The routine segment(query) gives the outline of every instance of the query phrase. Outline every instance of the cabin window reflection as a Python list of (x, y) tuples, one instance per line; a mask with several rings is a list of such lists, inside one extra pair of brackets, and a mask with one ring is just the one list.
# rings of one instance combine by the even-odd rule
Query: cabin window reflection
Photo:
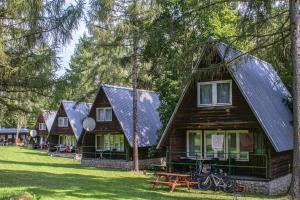
[(213, 158), (224, 159), (225, 157), (225, 153), (224, 155), (225, 149), (225, 132), (223, 131), (213, 131), (209, 130), (204, 132), (205, 137), (204, 144), (205, 158), (211, 159)]
[(232, 103), (232, 81), (230, 80), (224, 80), (220, 81), (204, 82), (199, 82), (197, 85), (197, 95), (198, 107), (209, 106), (218, 106), (231, 105)]
[(68, 118), (66, 117), (58, 117), (58, 127), (68, 127)]
[(104, 108), (96, 108), (96, 120), (100, 122), (108, 121), (112, 121), (112, 108), (108, 107)]
[(188, 131), (187, 134), (187, 157), (200, 158), (201, 158), (202, 140), (202, 136), (201, 131)]
[(110, 151), (124, 151), (124, 135), (122, 134), (106, 134), (102, 135), (96, 135), (96, 148), (97, 150)]
[[(249, 150), (251, 149), (252, 141), (251, 142), (251, 137), (248, 137), (247, 141), (244, 141), (245, 135), (249, 135), (248, 131), (246, 130), (233, 130), (231, 131), (226, 131), (227, 141), (227, 157), (228, 159), (245, 160), (249, 160), (249, 151), (243, 149), (245, 149), (245, 148)], [(242, 149), (241, 147), (242, 145)]]

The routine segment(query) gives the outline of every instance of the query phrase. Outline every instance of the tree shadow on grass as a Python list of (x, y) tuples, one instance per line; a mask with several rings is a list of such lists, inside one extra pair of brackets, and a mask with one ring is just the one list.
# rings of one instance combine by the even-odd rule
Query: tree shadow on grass
[[(144, 200), (153, 199), (185, 199), (177, 196), (175, 191), (170, 197), (167, 187), (154, 191), (151, 190), (151, 186), (146, 183), (147, 178), (135, 176), (129, 177), (112, 177), (110, 178), (106, 177), (76, 174), (56, 174), (45, 172), (40, 172), (9, 170), (0, 171), (0, 177), (6, 177), (5, 181), (0, 181), (0, 187), (4, 187), (8, 188), (15, 187), (28, 187), (26, 191), (41, 197), (41, 198), (46, 197), (58, 199), (61, 199), (65, 197), (83, 199), (87, 198), (98, 199), (110, 199), (114, 200), (125, 199), (146, 199)], [(192, 200), (201, 199), (200, 196), (188, 198)], [(205, 199), (210, 200), (217, 199), (212, 196), (212, 198), (205, 197)], [(187, 192), (186, 189), (177, 189), (183, 192)]]
[[(128, 199), (142, 199), (146, 200), (155, 199), (157, 200), (162, 199), (185, 199), (188, 195), (190, 200), (203, 199), (207, 200), (224, 199), (232, 199), (231, 194), (213, 193), (201, 195), (201, 192), (197, 191), (193, 191), (183, 197), (182, 198), (182, 193), (188, 193), (187, 188), (176, 188), (174, 193), (168, 193), (168, 187), (159, 187), (159, 189), (155, 191), (151, 190), (152, 185), (146, 184), (147, 178), (138, 176), (126, 177), (114, 176), (116, 177), (109, 177), (78, 174), (71, 173), (57, 174), (46, 172), (18, 171), (19, 170), (2, 170), (0, 173), (0, 184), (0, 188), (10, 188), (27, 187), (26, 191), (36, 195), (42, 198), (45, 197), (57, 199), (69, 198), (86, 199), (84, 198), (95, 199), (109, 199), (113, 200)], [(274, 199), (274, 197), (265, 197), (262, 199)], [(251, 195), (245, 195), (248, 197), (256, 197)]]
[(38, 156), (48, 157), (50, 155), (48, 155), (46, 150), (32, 150), (34, 151), (23, 152), (19, 152), (17, 153), (23, 154), (27, 154), (31, 155)]

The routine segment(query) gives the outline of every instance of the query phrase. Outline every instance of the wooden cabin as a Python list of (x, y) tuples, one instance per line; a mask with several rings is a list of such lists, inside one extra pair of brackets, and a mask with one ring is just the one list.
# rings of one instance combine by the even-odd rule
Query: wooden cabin
[(17, 135), (17, 132), (19, 132), (19, 142), (22, 143), (27, 143), (28, 141), (29, 134), (29, 130), (25, 128), (20, 128), (18, 131), (17, 128), (0, 128), (0, 144), (2, 145), (15, 144)]
[(292, 121), (292, 112), (289, 106), (291, 97), (288, 91), (271, 65), (253, 56), (228, 46), (222, 43), (210, 44), (204, 51), (194, 70), (191, 79), (184, 89), (181, 97), (164, 131), (157, 148), (165, 148), (167, 152), (167, 163), (170, 171), (187, 170), (201, 163), (206, 167), (222, 169), (226, 172), (239, 178), (254, 177), (271, 180), (292, 173), (293, 126)]
[(72, 101), (62, 101), (59, 107), (55, 118), (53, 124), (53, 126), (49, 135), (48, 140), (50, 147), (49, 151), (61, 151), (65, 149), (65, 147), (70, 147), (72, 152), (74, 152), (77, 146), (80, 145), (78, 142), (83, 132), (82, 122), (87, 116), (90, 110), (91, 104), (86, 103), (82, 102), (77, 103)]
[[(133, 126), (132, 103), (132, 88), (130, 88), (115, 86), (105, 84), (101, 86), (96, 97), (91, 109), (89, 116), (96, 120), (96, 128), (91, 132), (86, 133), (83, 138), (83, 147), (82, 149), (84, 158), (100, 158), (111, 159), (132, 160), (133, 150)], [(161, 125), (158, 111), (157, 110), (160, 104), (159, 97), (155, 92), (144, 90), (138, 90), (138, 113), (139, 153), (139, 159), (149, 158), (149, 148), (157, 144), (157, 139), (156, 134)]]
[(43, 149), (48, 147), (48, 138), (49, 134), (51, 131), (52, 126), (57, 113), (56, 111), (42, 111), (39, 116), (36, 122), (35, 126), (35, 130), (37, 130), (37, 137), (34, 139), (37, 141), (35, 141), (38, 147)]

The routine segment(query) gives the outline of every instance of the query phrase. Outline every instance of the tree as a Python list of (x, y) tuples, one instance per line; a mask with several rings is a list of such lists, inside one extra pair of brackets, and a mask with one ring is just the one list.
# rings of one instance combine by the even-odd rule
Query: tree
[(293, 69), (293, 99), (294, 129), (294, 136), (293, 171), (293, 176), (292, 181), (291, 192), (293, 199), (300, 199), (300, 30), (299, 25), (300, 27), (299, 12), (299, 0), (290, 0), (290, 16), (291, 38), (291, 53)]
[(237, 35), (236, 25), (238, 21), (238, 17), (236, 13), (227, 3), (216, 1), (184, 1), (177, 0), (173, 1), (160, 1), (160, 13), (148, 28), (149, 37), (147, 41), (146, 47), (143, 52), (144, 59), (152, 65), (149, 72), (154, 83), (154, 87), (160, 94), (161, 105), (159, 109), (163, 126), (160, 133), (164, 130), (165, 126), (170, 118), (183, 88), (186, 84), (203, 48), (206, 44), (209, 36), (214, 36), (218, 39), (226, 39)]
[[(83, 1), (77, 1), (77, 4), (73, 4), (68, 6), (62, 1), (58, 0), (48, 1), (41, 0), (15, 1), (5, 0), (0, 2), (0, 100), (1, 113), (5, 114), (6, 118), (19, 110), (23, 112), (33, 112), (36, 108), (40, 108), (44, 102), (50, 99), (52, 92), (57, 80), (55, 73), (59, 66), (56, 56), (56, 51), (59, 46), (65, 43), (70, 39), (72, 31), (77, 28), (78, 21), (82, 15), (83, 5)], [(16, 125), (16, 119), (14, 118), (13, 122), (9, 124)]]
[(141, 51), (143, 50), (147, 36), (145, 29), (151, 22), (157, 11), (158, 10), (153, 8), (155, 7), (154, 1), (148, 0), (134, 0), (130, 1), (116, 0), (95, 1), (91, 1), (91, 6), (89, 26), (92, 33), (102, 35), (110, 35), (109, 39), (105, 41), (101, 40), (101, 42), (97, 44), (101, 48), (109, 50), (113, 49), (114, 52), (118, 52), (111, 55), (115, 55), (106, 59), (110, 60), (110, 63), (115, 63), (129, 69), (129, 75), (132, 81), (133, 94), (133, 117), (134, 137), (133, 141), (134, 145), (134, 171), (138, 171), (138, 138), (137, 93), (137, 88), (143, 85), (149, 87), (149, 83), (146, 75), (148, 64), (141, 59)]

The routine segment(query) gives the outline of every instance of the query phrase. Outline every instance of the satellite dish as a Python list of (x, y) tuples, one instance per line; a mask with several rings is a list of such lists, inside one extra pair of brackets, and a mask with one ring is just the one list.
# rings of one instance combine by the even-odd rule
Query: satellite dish
[(34, 138), (35, 137), (37, 136), (37, 131), (35, 130), (31, 130), (30, 132), (30, 136)]
[(94, 119), (90, 117), (88, 117), (84, 119), (83, 124), (83, 128), (87, 131), (93, 131), (95, 129), (96, 125), (96, 123)]

